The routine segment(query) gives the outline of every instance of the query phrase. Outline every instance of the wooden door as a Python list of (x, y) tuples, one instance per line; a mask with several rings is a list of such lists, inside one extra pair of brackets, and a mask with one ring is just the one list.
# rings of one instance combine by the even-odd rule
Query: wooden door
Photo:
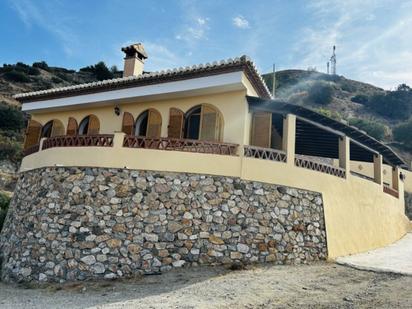
[(168, 138), (177, 138), (179, 139), (182, 138), (183, 132), (184, 114), (180, 109), (174, 108), (170, 108), (169, 113)]
[(76, 135), (78, 131), (78, 124), (75, 118), (71, 117), (69, 117), (68, 122), (66, 133), (67, 135), (72, 136)]
[(100, 123), (98, 118), (94, 115), (90, 115), (89, 118), (89, 122), (88, 126), (87, 135), (95, 135), (99, 134), (100, 127)]
[(199, 139), (209, 141), (219, 141), (221, 138), (221, 121), (220, 116), (217, 110), (212, 107), (206, 105), (202, 105), (201, 112), (201, 121)]
[(251, 141), (251, 145), (266, 148), (270, 148), (271, 136), (272, 113), (262, 112), (254, 112), (252, 118)]
[(30, 120), (27, 127), (25, 135), (24, 148), (25, 150), (39, 143), (42, 129), (42, 125), (38, 122), (34, 120)]
[(148, 121), (147, 126), (146, 137), (151, 138), (160, 138), (161, 132), (161, 126), (162, 122), (160, 113), (154, 109), (150, 109), (148, 112)]
[(122, 127), (122, 132), (123, 132), (128, 135), (133, 135), (134, 133), (134, 118), (132, 114), (128, 112), (124, 112), (123, 116)]

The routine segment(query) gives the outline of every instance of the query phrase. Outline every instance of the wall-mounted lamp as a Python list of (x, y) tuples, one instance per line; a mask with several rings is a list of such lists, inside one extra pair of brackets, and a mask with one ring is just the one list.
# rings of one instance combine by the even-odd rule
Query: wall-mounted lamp
[(399, 177), (401, 181), (404, 181), (406, 179), (406, 175), (401, 172), (400, 171)]
[(119, 116), (121, 111), (120, 112), (120, 107), (116, 105), (114, 108), (114, 111), (117, 116)]

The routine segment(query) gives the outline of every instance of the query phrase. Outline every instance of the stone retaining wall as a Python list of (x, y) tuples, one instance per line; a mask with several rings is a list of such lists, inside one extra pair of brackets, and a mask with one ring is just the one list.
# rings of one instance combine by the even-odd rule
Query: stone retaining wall
[(280, 264), (294, 264), (323, 259), (327, 257), (326, 235), (321, 194), (287, 187), (247, 181), (235, 178), (177, 173), (164, 173), (118, 169), (92, 168), (44, 168), (23, 173), (20, 177), (0, 239), (0, 251), (3, 261), (1, 268), (3, 281), (33, 281), (48, 282), (82, 280), (92, 278), (118, 278), (146, 272), (159, 272), (188, 265), (269, 262)]

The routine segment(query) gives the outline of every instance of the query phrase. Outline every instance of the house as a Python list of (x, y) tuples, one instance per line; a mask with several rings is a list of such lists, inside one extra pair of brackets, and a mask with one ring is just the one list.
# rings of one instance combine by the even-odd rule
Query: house
[[(144, 63), (150, 59), (142, 44), (135, 44), (121, 49), (125, 54), (123, 78), (15, 95), (22, 104), (22, 109), (31, 115), (25, 139), (25, 156), (21, 165), (21, 174), (9, 216), (0, 238), (0, 248), (3, 253), (2, 275), (5, 280), (50, 281), (81, 280), (92, 277), (116, 278), (139, 273), (163, 271), (185, 265), (272, 262), (280, 264), (303, 263), (361, 252), (388, 244), (402, 237), (411, 227), (405, 213), (402, 168), (407, 168), (402, 159), (390, 148), (357, 129), (335, 121), (303, 107), (273, 99), (252, 61), (246, 56), (208, 64), (150, 73), (144, 71)], [(368, 167), (366, 174), (356, 168), (361, 164)]]

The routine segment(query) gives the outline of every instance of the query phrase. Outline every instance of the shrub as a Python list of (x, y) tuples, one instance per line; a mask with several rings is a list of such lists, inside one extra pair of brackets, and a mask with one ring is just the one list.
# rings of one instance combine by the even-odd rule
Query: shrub
[(109, 79), (113, 78), (114, 74), (109, 70), (104, 62), (101, 61), (96, 64), (97, 65), (92, 66), (84, 67), (79, 70), (82, 72), (89, 72), (93, 74), (98, 80), (102, 80)]
[(341, 121), (342, 119), (341, 115), (338, 112), (329, 110), (324, 108), (320, 108), (316, 110), (318, 113), (330, 118), (335, 119), (333, 120)]
[(361, 94), (360, 94), (353, 96), (351, 99), (351, 101), (356, 103), (363, 104), (363, 105), (367, 104), (369, 99), (368, 96)]
[(0, 192), (0, 230), (1, 232), (4, 222), (8, 209), (10, 201), (10, 197), (9, 197), (3, 193)]
[(393, 129), (393, 135), (395, 140), (399, 142), (407, 145), (412, 146), (412, 119), (410, 119), (410, 120), (397, 126)]
[(319, 82), (316, 82), (309, 88), (308, 93), (308, 98), (309, 102), (316, 104), (325, 105), (331, 103), (333, 97), (334, 91), (333, 87), (329, 84), (324, 82), (317, 81)]
[(24, 120), (23, 113), (19, 110), (16, 108), (4, 103), (0, 103), (0, 129), (5, 130), (10, 130), (17, 131), (21, 130), (24, 126)]
[(41, 74), (41, 73), (39, 69), (34, 67), (30, 67), (28, 71), (29, 76), (30, 75), (32, 75), (36, 76)]
[(412, 112), (412, 92), (406, 91), (392, 91), (382, 94), (377, 94), (370, 97), (366, 105), (370, 109), (380, 115), (394, 119), (408, 119)]
[(350, 120), (349, 118), (349, 124), (358, 128), (364, 131), (371, 136), (379, 140), (381, 140), (385, 137), (386, 127), (382, 124), (372, 120), (368, 120), (355, 118), (351, 118)]
[(29, 77), (26, 74), (26, 73), (14, 70), (4, 73), (4, 78), (10, 81), (15, 82), (19, 82), (26, 83), (31, 81)]
[(3, 136), (0, 140), (0, 160), (9, 160), (15, 162), (16, 162), (20, 160), (22, 156), (22, 148), (21, 143), (12, 140), (4, 137)]

